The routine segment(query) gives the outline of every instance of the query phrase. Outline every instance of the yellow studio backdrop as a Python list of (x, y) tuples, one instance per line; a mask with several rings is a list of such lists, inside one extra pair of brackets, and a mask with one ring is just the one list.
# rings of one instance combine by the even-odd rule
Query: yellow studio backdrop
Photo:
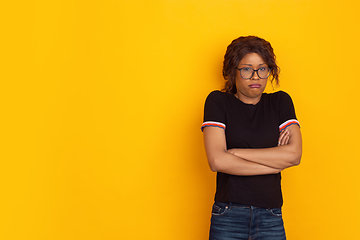
[(20, 1), (4, 1), (1, 8), (1, 140), (1, 212), (0, 239), (9, 240), (136, 239), (207, 239), (211, 207), (215, 189), (215, 175), (207, 165), (200, 128), (205, 98), (210, 91), (222, 88), (221, 66), (226, 47), (233, 39), (243, 35), (259, 35), (272, 43), (281, 69), (280, 88), (292, 96), (303, 133), (303, 157), (300, 166), (285, 170), (283, 174), (284, 207), (283, 212), (288, 239), (359, 239), (359, 193), (358, 108), (360, 37), (360, 2), (353, 0), (259, 0), (255, 1), (233, 0), (106, 0), (102, 1), (58, 0)]

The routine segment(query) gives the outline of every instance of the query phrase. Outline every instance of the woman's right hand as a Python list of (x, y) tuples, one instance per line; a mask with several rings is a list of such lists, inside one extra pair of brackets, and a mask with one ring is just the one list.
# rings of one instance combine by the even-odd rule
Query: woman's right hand
[(288, 129), (287, 128), (285, 129), (284, 130), (280, 132), (280, 135), (278, 141), (278, 146), (280, 146), (287, 145), (289, 141), (290, 137), (290, 133)]

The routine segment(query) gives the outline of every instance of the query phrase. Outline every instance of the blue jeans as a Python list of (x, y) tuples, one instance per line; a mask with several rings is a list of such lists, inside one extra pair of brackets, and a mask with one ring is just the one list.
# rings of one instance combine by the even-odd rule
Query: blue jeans
[(238, 204), (214, 202), (212, 212), (210, 232), (209, 240), (237, 240), (241, 239), (245, 240), (284, 240), (286, 239), (282, 216), (281, 208), (268, 209)]

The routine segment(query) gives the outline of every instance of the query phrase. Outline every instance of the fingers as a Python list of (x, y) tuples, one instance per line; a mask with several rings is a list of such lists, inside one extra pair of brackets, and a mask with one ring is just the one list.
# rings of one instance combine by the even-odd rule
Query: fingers
[(284, 145), (285, 140), (287, 131), (285, 130), (287, 129), (283, 130), (284, 131), (280, 132), (279, 140), (278, 138), (278, 144), (279, 146)]
[(290, 137), (290, 133), (288, 129), (286, 129), (281, 132), (280, 133), (279, 139), (278, 141), (278, 145), (280, 146), (288, 144)]
[(289, 141), (290, 137), (290, 133), (288, 129), (285, 129), (283, 135), (282, 139), (281, 140), (281, 145), (287, 145)]
[(283, 138), (282, 145), (287, 145), (289, 141), (290, 137), (290, 135), (288, 134)]

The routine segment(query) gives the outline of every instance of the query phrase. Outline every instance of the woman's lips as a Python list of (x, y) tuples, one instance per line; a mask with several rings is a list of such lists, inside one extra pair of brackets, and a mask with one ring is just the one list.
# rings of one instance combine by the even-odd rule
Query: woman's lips
[(249, 85), (251, 88), (259, 88), (262, 86), (259, 84), (253, 84)]

